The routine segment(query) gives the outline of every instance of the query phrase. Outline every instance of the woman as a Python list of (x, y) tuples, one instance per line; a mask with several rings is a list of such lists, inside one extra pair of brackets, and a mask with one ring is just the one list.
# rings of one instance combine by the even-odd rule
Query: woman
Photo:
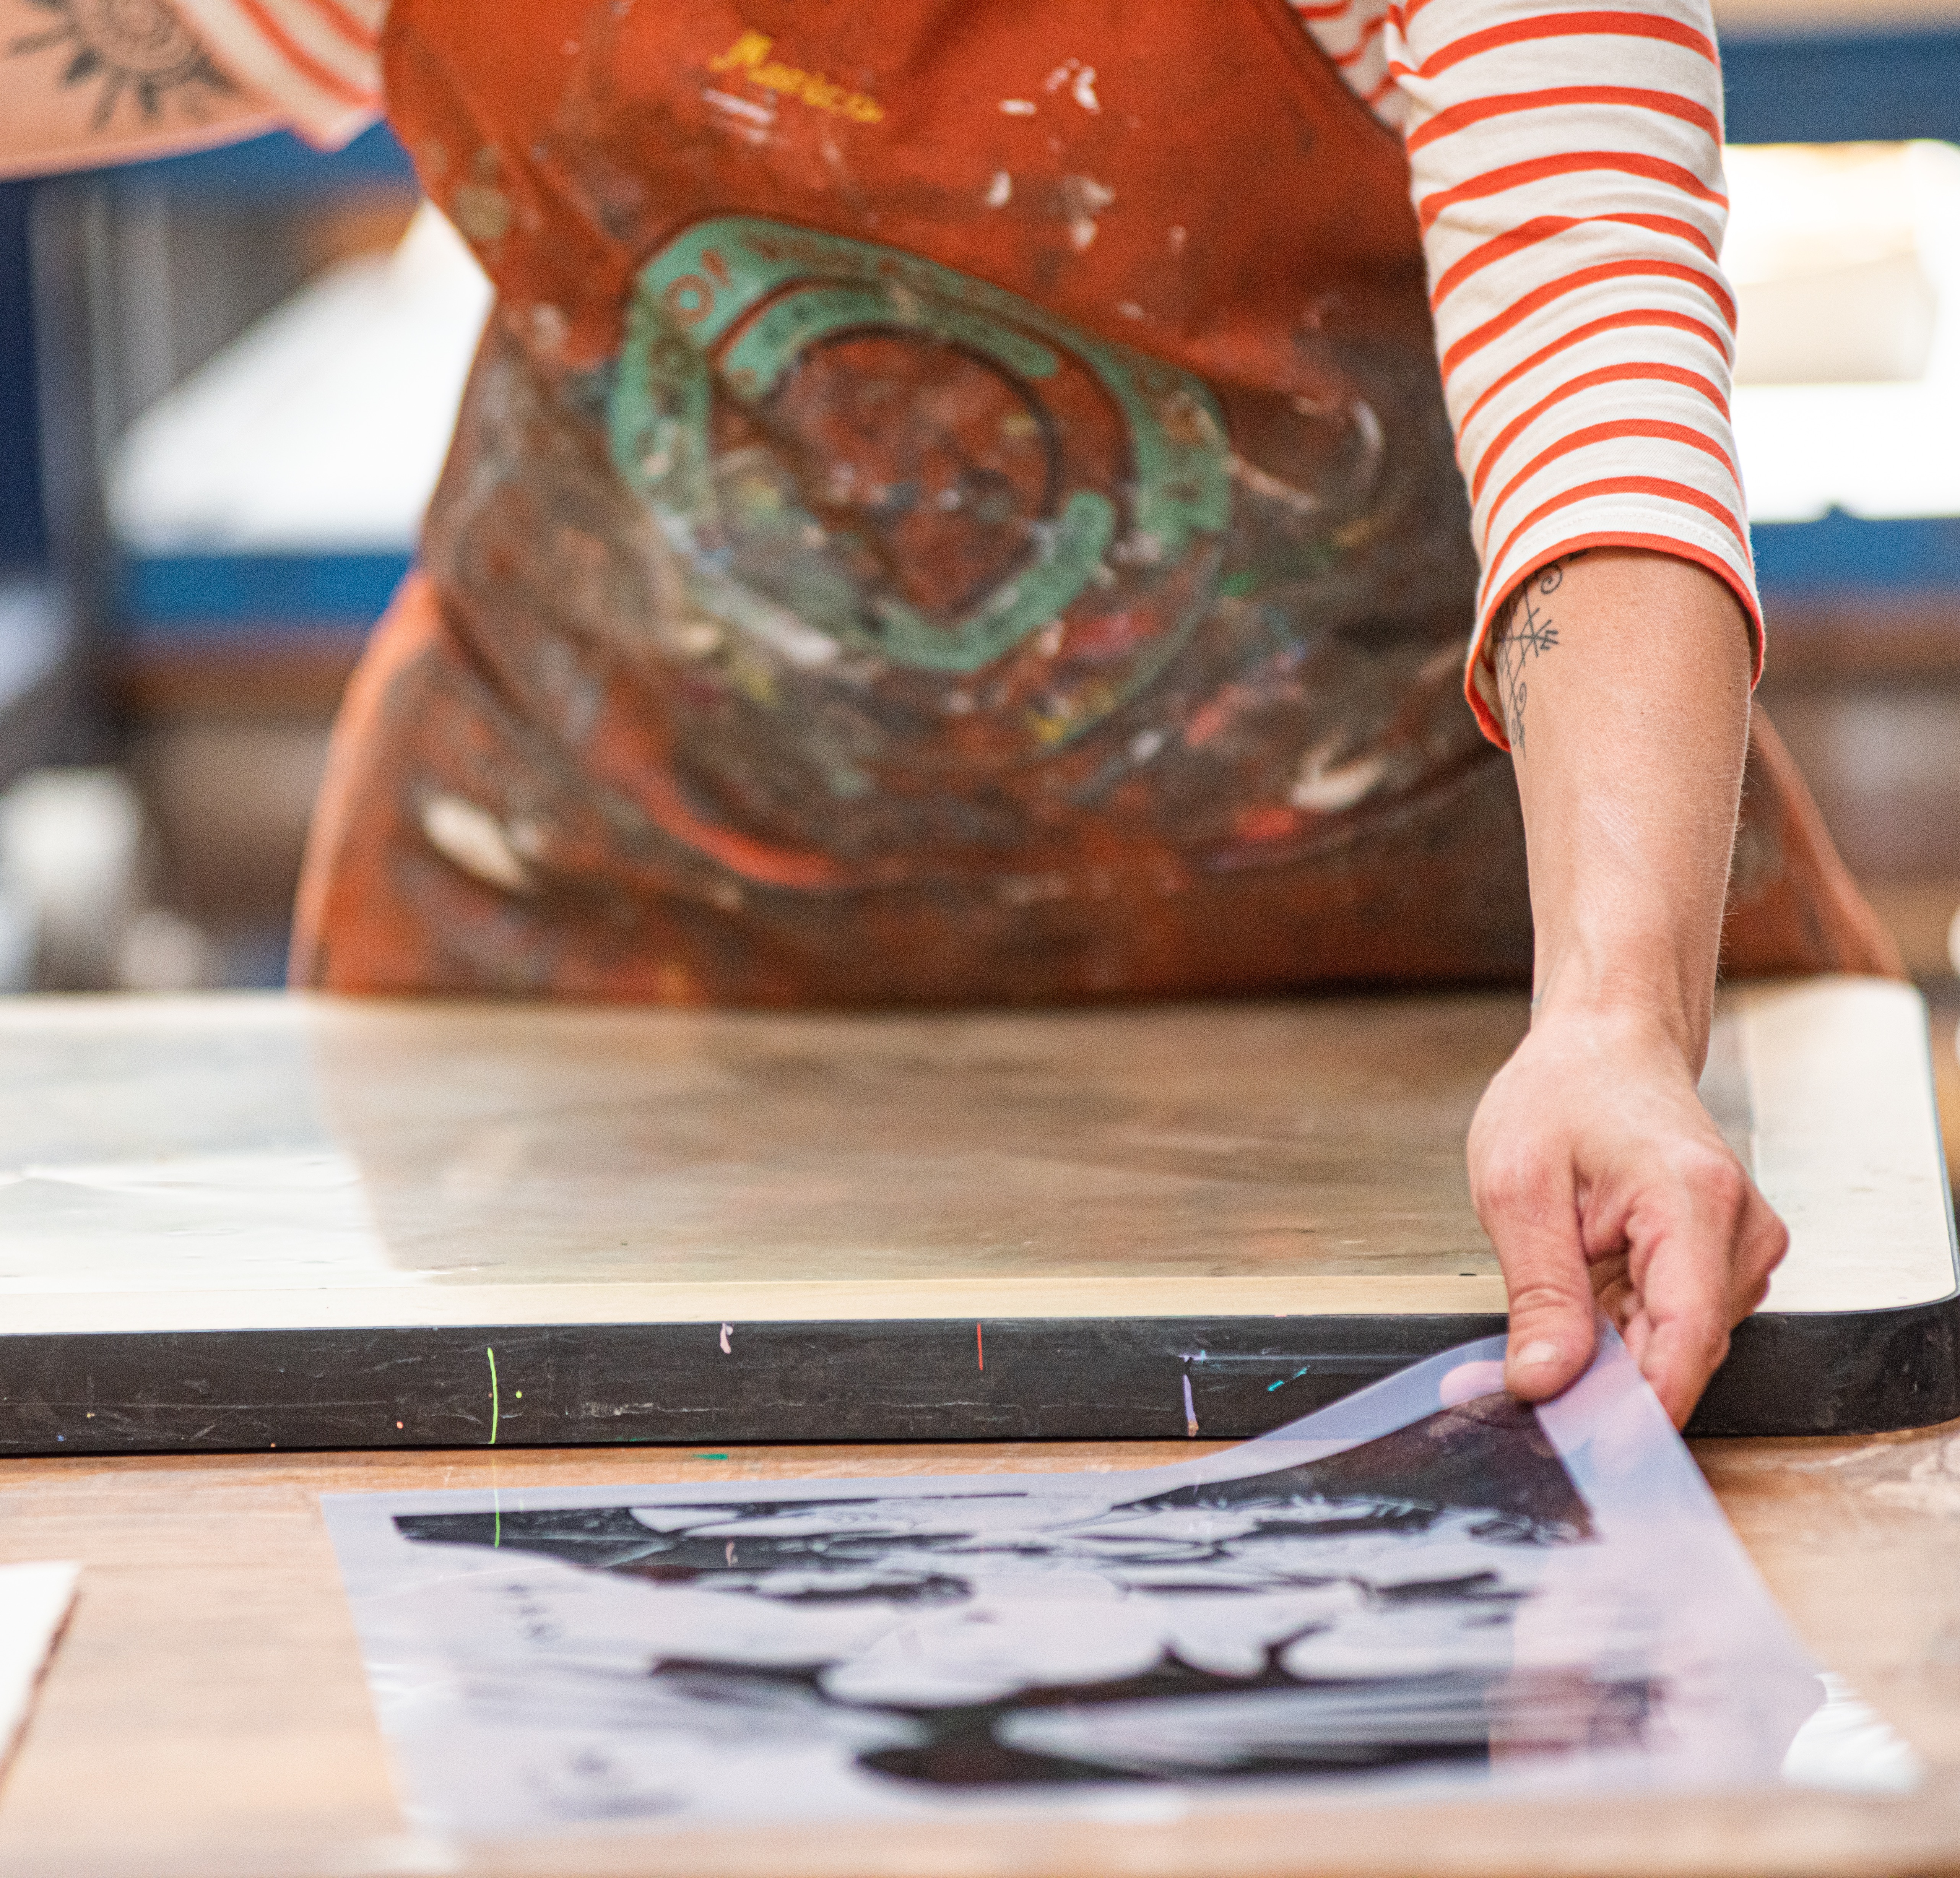
[[(1786, 1236), (1698, 1101), (1761, 636), (1726, 406), (1733, 307), (1720, 276), (1720, 76), (1704, 0), (1561, 13), (1532, 0), (1190, 3), (1190, 0), (859, 0), (859, 4), (437, 0), (4, 0), (21, 18), (0, 89), (14, 167), (94, 161), (287, 122), (331, 144), (385, 105), (428, 191), (472, 243), (499, 291), (419, 561), (349, 692), (301, 887), (294, 975), (319, 986), (766, 1004), (1061, 999), (1534, 976), (1533, 1028), (1483, 1100), (1468, 1141), (1472, 1192), (1510, 1288), (1512, 1388), (1542, 1399), (1583, 1367), (1597, 1293), (1682, 1421), (1781, 1255)], [(1730, 969), (1886, 969), (1892, 956), (1766, 733), (1755, 742), (1726, 942)]]

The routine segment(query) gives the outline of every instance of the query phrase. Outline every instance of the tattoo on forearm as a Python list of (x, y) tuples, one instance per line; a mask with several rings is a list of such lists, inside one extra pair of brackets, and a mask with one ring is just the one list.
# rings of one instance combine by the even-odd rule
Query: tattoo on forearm
[(166, 0), (18, 0), (43, 21), (40, 30), (13, 38), (6, 49), (12, 57), (55, 52), (66, 60), (58, 81), (63, 88), (96, 87), (91, 129), (99, 132), (108, 129), (121, 101), (129, 97), (145, 124), (159, 123), (172, 99), (193, 119), (202, 117), (212, 99), (235, 93), (235, 87), (215, 64)]
[(1515, 591), (1497, 622), (1493, 645), (1493, 664), (1505, 726), (1514, 752), (1521, 758), (1526, 752), (1526, 718), (1529, 689), (1526, 669), (1531, 660), (1546, 656), (1560, 643), (1551, 601), (1562, 584), (1566, 562), (1580, 557), (1575, 554), (1545, 568)]

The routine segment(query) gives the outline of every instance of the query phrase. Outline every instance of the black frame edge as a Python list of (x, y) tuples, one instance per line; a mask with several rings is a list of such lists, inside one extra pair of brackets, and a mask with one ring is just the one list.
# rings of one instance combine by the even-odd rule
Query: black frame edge
[[(1308, 1413), (1423, 1358), (1504, 1329), (1500, 1314), (1394, 1316), (872, 1320), (737, 1324), (687, 1323), (0, 1335), (0, 1455), (596, 1445), (1186, 1438), (1245, 1439)], [(1693, 1436), (1861, 1434), (1931, 1424), (1960, 1416), (1960, 1292), (1932, 1304), (1863, 1313), (1763, 1313), (1745, 1323), (1691, 1424)]]
[(1241, 1439), (1296, 1418), (1425, 1357), (1503, 1328), (1501, 1316), (908, 1319), (736, 1324), (679, 1323), (0, 1335), (0, 1455), (542, 1446), (1187, 1438)]

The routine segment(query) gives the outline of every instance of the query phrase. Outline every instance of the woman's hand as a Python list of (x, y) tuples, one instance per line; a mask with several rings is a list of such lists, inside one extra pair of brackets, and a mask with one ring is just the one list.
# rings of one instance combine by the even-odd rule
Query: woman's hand
[(1697, 1085), (1707, 1046), (1722, 917), (1748, 731), (1751, 647), (1742, 609), (1724, 581), (1692, 562), (1656, 553), (1610, 548), (1553, 564), (1521, 584), (1492, 633), (1490, 670), (1512, 745), (1526, 829), (1535, 942), (1533, 1026), (1480, 1104), (1468, 1144), (1472, 1197), (1505, 1272), (1512, 1314), (1507, 1383), (1521, 1398), (1543, 1399), (1577, 1378), (1592, 1351), (1594, 1299), (1606, 1309), (1677, 1425), (1685, 1422), (1740, 1319), (1759, 1302), (1787, 1236), (1699, 1102)]
[(1506, 1386), (1523, 1400), (1543, 1400), (1577, 1380), (1594, 1351), (1596, 1302), (1607, 1312), (1676, 1426), (1682, 1426), (1728, 1347), (1730, 1329), (1760, 1303), (1789, 1237), (1700, 1103), (1694, 1077), (1674, 1042), (1637, 1014), (1624, 1018), (1542, 1018), (1488, 1089), (1469, 1132), (1468, 1161), (1473, 1202), (1503, 1263), (1511, 1312)]

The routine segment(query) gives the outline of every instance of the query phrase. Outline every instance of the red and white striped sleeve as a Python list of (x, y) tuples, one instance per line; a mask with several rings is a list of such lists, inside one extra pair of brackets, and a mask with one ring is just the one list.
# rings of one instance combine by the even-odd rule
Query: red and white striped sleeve
[(1608, 9), (1548, 7), (1541, 0), (1399, 0), (1386, 29), (1390, 68), (1409, 105), (1404, 126), (1425, 246), (1443, 379), (1483, 565), (1469, 694), (1488, 733), (1501, 740), (1500, 721), (1481, 648), (1493, 613), (1521, 580), (1559, 555), (1587, 545), (1656, 549), (1697, 562), (1727, 581), (1748, 612), (1760, 664), (1761, 624), (1729, 405), (1736, 306), (1717, 259), (1728, 210), (1721, 166), (1720, 74), (1707, 0), (1656, 0)]
[(1389, 0), (1289, 0), (1291, 11), (1351, 89), (1390, 128), (1402, 129), (1408, 103), (1390, 66), (1386, 29)]
[(173, 0), (185, 21), (226, 74), (285, 117), (296, 131), (317, 148), (339, 148), (379, 118), (383, 105), (379, 43), (388, 0)]
[(1443, 374), (1483, 569), (1467, 689), (1488, 734), (1503, 740), (1482, 648), (1493, 614), (1522, 579), (1558, 555), (1587, 545), (1631, 545), (1698, 562), (1729, 583), (1750, 616), (1760, 667), (1761, 621), (1728, 406), (1736, 308), (1717, 261), (1728, 209), (1721, 167), (1721, 77), (1707, 0), (1640, 0), (1605, 8), (1510, 0), (1346, 0), (1338, 7), (1297, 6), (1305, 26), (1335, 59), (1377, 19), (1396, 97), (1374, 107), (1405, 134), (1424, 237)]

